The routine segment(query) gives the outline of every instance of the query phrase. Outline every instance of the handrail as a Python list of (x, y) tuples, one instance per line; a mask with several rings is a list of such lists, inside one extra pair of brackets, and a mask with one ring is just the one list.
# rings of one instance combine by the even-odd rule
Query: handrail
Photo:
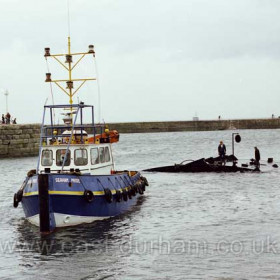
[(195, 160), (187, 159), (189, 160), (185, 160), (178, 164), (181, 165), (185, 162), (190, 161), (194, 162), (193, 161)]
[(93, 107), (93, 105), (79, 104), (61, 104), (57, 105), (44, 105), (44, 108), (72, 108), (70, 107), (75, 108), (82, 108), (80, 107), (88, 108)]
[(45, 114), (46, 108), (44, 108), (42, 122), (40, 136), (39, 154), (38, 159), (36, 173), (37, 174), (39, 173), (39, 169), (41, 157), (42, 146), (43, 134), (43, 129), (45, 117)]
[[(72, 125), (68, 124), (70, 125), (45, 125), (44, 128), (49, 129), (55, 128), (58, 129), (68, 129), (72, 128)], [(87, 124), (84, 124), (80, 125), (76, 125), (76, 128), (92, 128), (94, 126), (98, 127), (97, 125)]]

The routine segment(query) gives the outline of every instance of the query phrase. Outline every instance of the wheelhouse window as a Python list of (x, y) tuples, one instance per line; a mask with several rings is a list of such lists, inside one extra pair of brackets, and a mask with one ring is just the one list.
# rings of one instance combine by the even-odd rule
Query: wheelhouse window
[(110, 156), (109, 147), (105, 147), (105, 162), (109, 162), (110, 160)]
[(51, 166), (53, 162), (53, 154), (52, 150), (44, 150), (42, 151), (41, 162), (42, 166)]
[(87, 165), (88, 163), (88, 154), (86, 149), (76, 149), (74, 152), (74, 159), (75, 165), (80, 166)]
[(71, 157), (71, 153), (69, 149), (66, 155), (66, 151), (68, 150), (64, 149), (58, 149), (56, 152), (56, 164), (57, 166), (61, 166), (63, 165), (64, 157), (65, 159), (66, 157), (64, 166), (68, 166), (70, 165)]
[(105, 161), (105, 151), (104, 147), (100, 147), (102, 148), (99, 148), (100, 162), (100, 163), (104, 163)]
[(98, 148), (92, 148), (91, 151), (91, 163), (92, 165), (100, 163), (99, 162), (99, 155)]

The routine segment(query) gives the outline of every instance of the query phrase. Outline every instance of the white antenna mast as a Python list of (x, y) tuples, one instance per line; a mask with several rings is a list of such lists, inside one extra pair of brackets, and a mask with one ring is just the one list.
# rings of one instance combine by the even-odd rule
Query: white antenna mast
[(67, 0), (68, 15), (68, 37), (70, 37), (70, 2), (71, 1)]
[(94, 61), (96, 74), (97, 87), (98, 93), (98, 122), (101, 123), (101, 98), (100, 87), (99, 78), (97, 64), (96, 57), (94, 57)]

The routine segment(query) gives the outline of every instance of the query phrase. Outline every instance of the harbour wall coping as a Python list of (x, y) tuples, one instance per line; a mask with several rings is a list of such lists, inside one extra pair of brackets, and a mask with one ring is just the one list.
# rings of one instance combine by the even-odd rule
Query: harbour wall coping
[[(142, 122), (112, 123), (108, 123), (110, 129), (114, 129), (119, 131), (119, 133), (141, 133), (164, 132), (189, 131), (209, 131), (233, 129), (275, 129), (280, 128), (280, 118), (271, 119), (252, 119), (230, 120), (210, 120), (188, 121), (149, 122)], [(30, 156), (34, 156), (38, 154), (38, 150), (40, 133), (40, 124), (23, 124), (21, 125), (0, 125), (0, 158), (26, 157)]]

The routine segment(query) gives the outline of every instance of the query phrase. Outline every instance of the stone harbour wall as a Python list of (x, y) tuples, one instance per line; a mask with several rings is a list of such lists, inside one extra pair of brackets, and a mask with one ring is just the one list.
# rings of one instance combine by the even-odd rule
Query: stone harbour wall
[(40, 125), (36, 124), (30, 124), (26, 125), (0, 125), (0, 158), (24, 157), (33, 156), (38, 154), (39, 141), (40, 133)]
[[(269, 119), (254, 119), (232, 120), (215, 120), (183, 121), (157, 122), (114, 123), (109, 123), (109, 128), (117, 130), (121, 133), (141, 133), (164, 132), (187, 131), (210, 131), (217, 130), (240, 129), (276, 129), (280, 128), (280, 118)], [(22, 125), (0, 125), (0, 158), (24, 157), (33, 156), (37, 156), (39, 147), (40, 125), (38, 124), (24, 124)]]
[(231, 120), (210, 120), (188, 121), (180, 121), (158, 122), (146, 122), (124, 123), (113, 123), (109, 124), (109, 128), (118, 130), (121, 133), (138, 133), (161, 132), (189, 131), (213, 131), (218, 130), (241, 129), (275, 129), (280, 128), (280, 118), (269, 119), (253, 119)]

